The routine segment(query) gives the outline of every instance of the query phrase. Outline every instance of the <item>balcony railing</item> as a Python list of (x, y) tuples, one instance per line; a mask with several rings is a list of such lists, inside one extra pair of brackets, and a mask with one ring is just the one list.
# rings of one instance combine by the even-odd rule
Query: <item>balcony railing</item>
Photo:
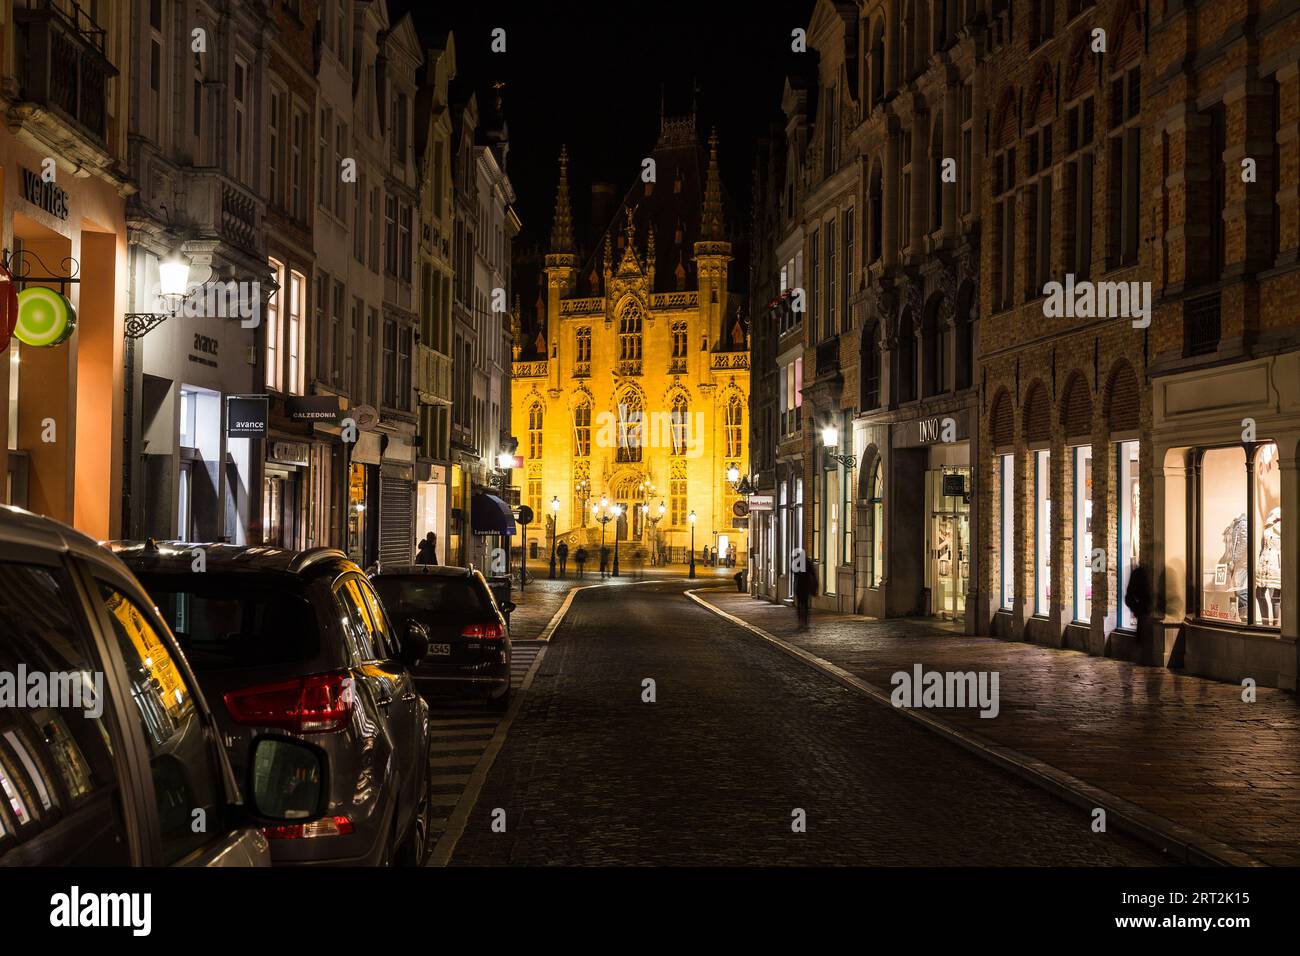
[(547, 361), (542, 360), (538, 361), (518, 361), (513, 363), (513, 377), (518, 378), (543, 377), (547, 376)]
[(52, 0), (26, 0), (15, 4), (14, 19), (16, 28), (15, 65), (21, 99), (49, 108), (93, 138), (101, 148), (105, 146), (107, 134), (107, 81), (119, 73), (105, 55), (105, 33), (76, 2), (56, 3)]
[(713, 353), (711, 360), (711, 368), (715, 370), (736, 369), (749, 369), (749, 352), (732, 352), (730, 353)]
[(561, 300), (560, 307), (562, 316), (574, 315), (595, 314), (601, 312), (604, 307), (604, 297), (589, 297), (589, 298)]
[(1209, 294), (1187, 299), (1183, 303), (1184, 331), (1184, 349), (1187, 356), (1211, 354), (1218, 350), (1221, 334), (1221, 293), (1217, 291)]
[(675, 291), (673, 292), (653, 294), (651, 298), (651, 309), (656, 310), (698, 308), (698, 291)]
[(452, 398), (452, 365), (450, 357), (422, 344), (417, 347), (416, 360), (416, 378), (415, 385), (420, 403), (427, 405), (450, 405)]

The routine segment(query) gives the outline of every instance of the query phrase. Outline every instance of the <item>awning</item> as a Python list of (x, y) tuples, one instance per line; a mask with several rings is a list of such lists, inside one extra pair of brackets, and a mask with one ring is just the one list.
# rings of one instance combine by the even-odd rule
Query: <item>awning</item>
[(477, 493), (471, 497), (471, 533), (476, 536), (501, 535), (513, 535), (515, 531), (515, 524), (509, 507), (506, 502), (497, 496), (485, 493)]

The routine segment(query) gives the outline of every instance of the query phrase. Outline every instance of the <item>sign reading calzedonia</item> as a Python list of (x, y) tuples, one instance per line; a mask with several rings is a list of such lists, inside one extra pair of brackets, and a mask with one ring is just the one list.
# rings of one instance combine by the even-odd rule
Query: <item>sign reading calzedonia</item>
[(227, 421), (226, 426), (227, 437), (265, 438), (267, 432), (268, 410), (268, 395), (254, 395), (252, 396), (228, 396), (226, 400)]

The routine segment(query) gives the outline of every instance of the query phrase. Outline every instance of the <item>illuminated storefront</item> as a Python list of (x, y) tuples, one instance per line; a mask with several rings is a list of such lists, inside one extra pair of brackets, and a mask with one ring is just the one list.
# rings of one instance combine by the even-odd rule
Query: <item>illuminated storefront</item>
[(1250, 678), (1260, 685), (1296, 688), (1298, 551), (1295, 545), (1300, 496), (1297, 480), (1297, 455), (1300, 450), (1300, 352), (1158, 378), (1155, 387), (1156, 489), (1157, 563), (1163, 567), (1164, 639), (1189, 672), (1234, 681)]

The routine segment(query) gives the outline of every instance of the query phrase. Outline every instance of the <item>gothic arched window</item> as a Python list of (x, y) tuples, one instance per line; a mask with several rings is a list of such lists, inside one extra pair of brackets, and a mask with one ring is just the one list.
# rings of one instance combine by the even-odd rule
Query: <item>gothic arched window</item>
[(726, 410), (726, 455), (730, 458), (737, 458), (742, 454), (743, 442), (743, 405), (739, 396), (734, 396), (729, 400)]
[(541, 403), (534, 403), (529, 410), (528, 428), (529, 458), (536, 460), (542, 456), (544, 411)]

